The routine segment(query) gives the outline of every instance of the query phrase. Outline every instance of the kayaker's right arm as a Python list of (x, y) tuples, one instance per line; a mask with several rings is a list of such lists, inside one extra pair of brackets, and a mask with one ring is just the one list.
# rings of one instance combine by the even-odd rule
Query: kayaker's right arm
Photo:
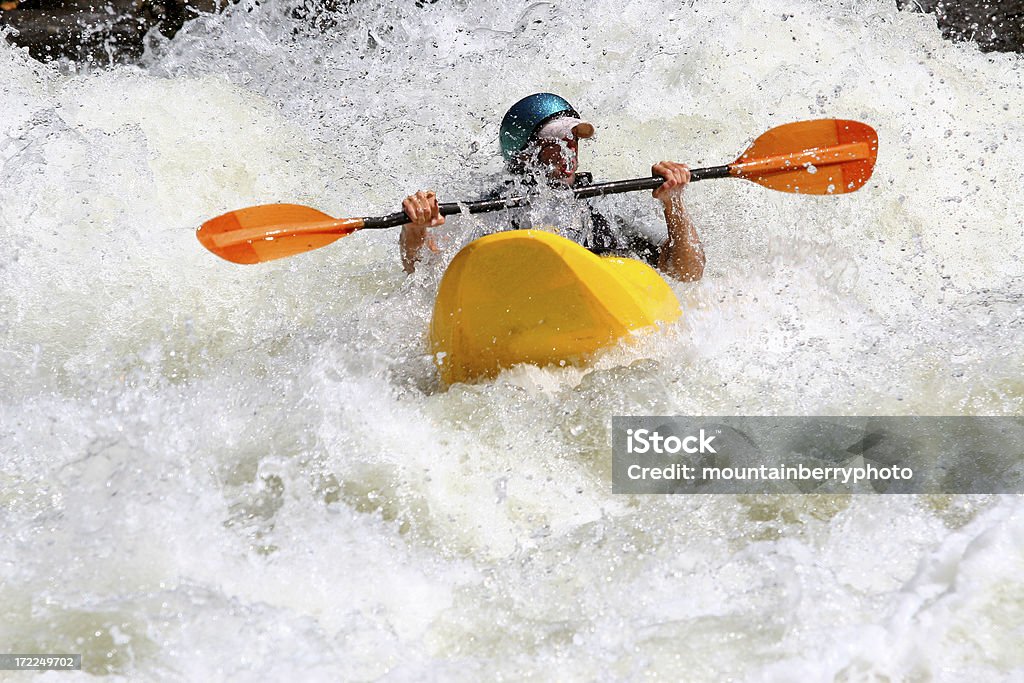
[(434, 240), (428, 233), (428, 228), (443, 225), (446, 218), (440, 214), (434, 191), (420, 191), (407, 197), (403, 202), (403, 210), (413, 220), (403, 225), (400, 238), (400, 250), (404, 270), (408, 273), (413, 273), (422, 248), (425, 242), (430, 251), (437, 253), (439, 249)]

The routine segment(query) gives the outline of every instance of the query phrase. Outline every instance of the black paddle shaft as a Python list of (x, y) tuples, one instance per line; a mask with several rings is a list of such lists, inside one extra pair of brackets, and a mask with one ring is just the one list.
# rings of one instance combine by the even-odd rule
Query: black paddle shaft
[[(615, 181), (586, 185), (572, 189), (575, 199), (583, 199), (605, 195), (655, 189), (666, 181), (662, 176)], [(490, 200), (483, 200), (465, 203), (439, 203), (439, 213), (444, 216), (454, 215), (465, 211), (472, 214), (489, 212), (528, 205), (536, 195), (524, 195)], [(410, 218), (403, 212), (397, 212), (385, 216), (363, 218), (363, 229), (379, 229), (395, 227), (410, 222)], [(691, 181), (730, 177), (729, 165), (691, 170)]]

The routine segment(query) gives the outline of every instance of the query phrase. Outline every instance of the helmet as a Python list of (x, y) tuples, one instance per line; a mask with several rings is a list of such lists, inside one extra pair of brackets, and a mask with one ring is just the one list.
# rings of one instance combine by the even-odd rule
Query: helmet
[(500, 129), (499, 139), (503, 156), (508, 163), (516, 154), (524, 149), (535, 131), (543, 124), (555, 118), (562, 116), (580, 117), (579, 113), (563, 97), (550, 93), (535, 93), (520, 100), (509, 109), (503, 118)]

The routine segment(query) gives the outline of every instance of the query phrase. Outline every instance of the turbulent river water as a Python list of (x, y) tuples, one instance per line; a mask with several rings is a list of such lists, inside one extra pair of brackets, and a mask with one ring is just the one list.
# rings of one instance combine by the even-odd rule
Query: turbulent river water
[[(943, 41), (932, 16), (897, 11), (889, 0), (767, 0), (491, 3), (442, 1), (422, 7), (358, 2), (332, 13), (310, 4), (244, 3), (192, 22), (170, 42), (153, 38), (143, 64), (83, 72), (37, 63), (0, 40), (0, 514), (0, 651), (83, 653), (82, 674), (50, 674), (63, 682), (102, 673), (125, 680), (468, 680), (1011, 681), (1024, 677), (1024, 502), (1018, 496), (623, 496), (610, 493), (610, 423), (612, 415), (1011, 415), (1024, 413), (1024, 207), (1020, 161), (1024, 154), (1024, 61)], [(235, 266), (208, 254), (193, 237), (200, 222), (231, 208), (280, 201), (308, 204), (338, 217), (387, 214), (413, 189), (434, 188), (444, 200), (473, 200), (501, 167), (495, 139), (501, 114), (516, 99), (539, 89), (564, 93), (599, 129), (580, 157), (598, 180), (643, 176), (659, 158), (706, 166), (727, 163), (764, 129), (793, 120), (840, 116), (873, 124), (882, 139), (875, 176), (863, 190), (843, 197), (795, 197), (729, 179), (693, 185), (685, 195), (708, 252), (703, 281), (673, 285), (685, 308), (684, 320), (630, 346), (608, 351), (590, 370), (517, 368), (489, 382), (440, 388), (425, 333), (442, 265), (478, 226), (468, 217), (453, 218), (440, 234), (445, 251), (409, 278), (401, 271), (395, 231), (363, 232), (309, 254), (258, 266)], [(649, 194), (619, 197), (653, 233), (665, 229)]]

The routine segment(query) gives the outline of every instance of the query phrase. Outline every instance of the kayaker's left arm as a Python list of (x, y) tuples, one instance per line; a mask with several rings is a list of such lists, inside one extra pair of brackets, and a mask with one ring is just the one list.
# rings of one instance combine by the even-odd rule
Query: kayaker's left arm
[(652, 174), (666, 178), (665, 182), (653, 191), (653, 196), (663, 202), (668, 234), (668, 238), (661, 245), (658, 260), (659, 270), (681, 281), (695, 281), (701, 279), (704, 270), (705, 256), (699, 236), (686, 210), (682, 194), (690, 179), (690, 171), (685, 165), (663, 160), (652, 167)]

